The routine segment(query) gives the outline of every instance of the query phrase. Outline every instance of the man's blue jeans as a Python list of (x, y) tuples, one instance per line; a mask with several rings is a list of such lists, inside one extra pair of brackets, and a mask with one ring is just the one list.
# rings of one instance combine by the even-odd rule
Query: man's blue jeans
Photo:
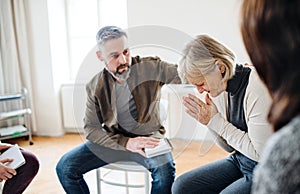
[(89, 189), (83, 177), (85, 173), (103, 166), (109, 163), (112, 163), (118, 161), (134, 161), (142, 165), (146, 168), (151, 172), (152, 179), (152, 183), (151, 194), (167, 194), (171, 193), (171, 189), (175, 176), (175, 169), (172, 154), (168, 153), (163, 155), (151, 158), (145, 158), (139, 154), (127, 151), (120, 151), (107, 148), (90, 142), (85, 143), (80, 145), (64, 155), (57, 164), (56, 169), (57, 174), (60, 181), (66, 193), (71, 194), (85, 194), (89, 193)]
[(252, 179), (253, 175), (253, 170), (257, 163), (250, 159), (240, 153), (237, 153), (232, 155), (227, 158), (216, 161), (200, 167), (190, 171), (178, 177), (174, 183), (172, 189), (172, 194), (214, 194), (218, 193), (227, 194), (247, 194), (251, 192)]

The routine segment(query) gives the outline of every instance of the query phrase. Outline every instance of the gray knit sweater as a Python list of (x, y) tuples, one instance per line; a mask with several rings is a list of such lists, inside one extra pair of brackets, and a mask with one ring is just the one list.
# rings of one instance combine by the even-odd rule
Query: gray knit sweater
[(257, 194), (291, 194), (300, 193), (300, 116), (297, 116), (289, 123), (283, 128), (279, 131), (268, 141), (267, 146), (262, 155), (261, 160), (256, 169), (255, 169), (253, 182), (252, 193)]

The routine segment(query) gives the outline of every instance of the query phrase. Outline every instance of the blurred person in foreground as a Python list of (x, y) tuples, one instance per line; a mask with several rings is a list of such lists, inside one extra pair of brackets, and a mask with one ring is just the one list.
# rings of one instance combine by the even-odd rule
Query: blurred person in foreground
[[(6, 158), (2, 160), (0, 160), (0, 182), (6, 181), (5, 182), (2, 190), (2, 194), (22, 194), (32, 181), (38, 172), (40, 164), (38, 158), (32, 153), (23, 149), (20, 149), (21, 152), (25, 160), (25, 164), (24, 164), (16, 169), (14, 169), (6, 165), (8, 163), (13, 162), (14, 158)], [(6, 143), (1, 143), (0, 141), (0, 152), (2, 153), (6, 151), (8, 149), (13, 146), (13, 145)]]
[(197, 194), (202, 193), (206, 194), (215, 193), (250, 193), (252, 184), (253, 170), (259, 161), (261, 153), (265, 146), (265, 143), (272, 133), (272, 129), (267, 120), (267, 115), (272, 101), (266, 88), (259, 78), (254, 68), (249, 66), (236, 64), (234, 54), (224, 45), (207, 35), (199, 35), (187, 45), (183, 53), (183, 58), (180, 64), (179, 68), (182, 79), (195, 86), (200, 93), (206, 92), (207, 93), (204, 101), (191, 94), (183, 98), (183, 103), (187, 109), (187, 113), (202, 124), (207, 126), (209, 130), (216, 138), (217, 142), (222, 148), (231, 153), (228, 157), (210, 163), (187, 172), (178, 177), (174, 183), (172, 189), (173, 194)]
[(300, 88), (299, 84), (300, 78), (300, 0), (245, 0), (242, 5), (242, 20), (241, 29), (245, 45), (250, 57), (260, 76), (267, 86), (273, 98), (273, 103), (268, 117), (270, 122), (274, 127), (275, 134), (270, 138), (264, 151), (261, 160), (254, 173), (254, 180), (252, 192), (256, 194), (273, 193), (271, 194), (294, 193), (300, 193)]

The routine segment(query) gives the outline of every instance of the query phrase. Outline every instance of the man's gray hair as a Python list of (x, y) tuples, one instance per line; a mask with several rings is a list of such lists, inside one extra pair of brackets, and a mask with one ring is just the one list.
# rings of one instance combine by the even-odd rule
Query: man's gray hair
[(107, 42), (109, 40), (120, 38), (120, 37), (125, 36), (127, 39), (127, 33), (123, 30), (120, 28), (116, 26), (106, 26), (102, 28), (97, 32), (96, 38), (97, 44), (99, 49), (101, 49), (105, 42)]

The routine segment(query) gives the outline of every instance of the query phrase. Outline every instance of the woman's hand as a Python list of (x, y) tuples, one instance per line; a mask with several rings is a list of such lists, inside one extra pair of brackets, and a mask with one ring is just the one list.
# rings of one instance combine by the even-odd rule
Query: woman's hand
[(1, 181), (9, 179), (11, 178), (17, 174), (15, 170), (12, 168), (8, 167), (4, 165), (7, 162), (11, 162), (14, 160), (12, 159), (7, 158), (7, 159), (0, 160), (0, 182), (3, 182)]
[(190, 94), (187, 96), (183, 97), (183, 103), (186, 108), (187, 108), (186, 112), (191, 116), (201, 123), (205, 125), (207, 125), (213, 116), (218, 113), (217, 107), (215, 105), (207, 93), (205, 99), (206, 103), (205, 103), (201, 100), (195, 96), (191, 94)]
[(5, 143), (0, 143), (0, 151), (3, 150), (7, 149), (13, 146), (13, 145)]

